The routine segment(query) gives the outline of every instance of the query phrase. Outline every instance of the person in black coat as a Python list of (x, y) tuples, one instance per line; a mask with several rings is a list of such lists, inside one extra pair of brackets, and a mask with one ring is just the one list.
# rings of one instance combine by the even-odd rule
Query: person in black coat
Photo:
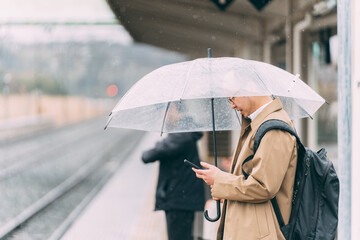
[(204, 189), (203, 182), (194, 175), (190, 167), (184, 164), (184, 158), (197, 165), (200, 165), (199, 157), (196, 143), (202, 136), (202, 132), (189, 132), (185, 133), (170, 133), (163, 141), (157, 142), (154, 148), (144, 152), (142, 156), (143, 163), (149, 163), (160, 160), (160, 167), (157, 187), (156, 192), (156, 199), (155, 210), (164, 210), (166, 215), (168, 236), (169, 240), (183, 240), (192, 239), (192, 230), (195, 211), (203, 211), (205, 202)]

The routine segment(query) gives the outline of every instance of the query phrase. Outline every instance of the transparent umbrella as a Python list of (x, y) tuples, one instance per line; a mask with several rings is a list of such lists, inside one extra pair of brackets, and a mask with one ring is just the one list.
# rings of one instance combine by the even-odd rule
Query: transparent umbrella
[[(142, 78), (126, 93), (113, 110), (108, 123), (109, 127), (129, 128), (148, 131), (171, 132), (200, 131), (207, 131), (212, 130), (211, 111), (211, 103), (210, 99), (214, 98), (216, 130), (231, 130), (240, 128), (239, 117), (226, 101), (227, 97), (244, 96), (271, 96), (280, 98), (284, 108), (292, 119), (311, 117), (325, 101), (322, 97), (302, 81), (299, 77), (272, 65), (261, 62), (228, 57), (224, 58), (202, 58), (190, 61), (167, 65), (155, 70)], [(177, 124), (173, 125), (174, 115), (185, 117), (191, 122), (181, 121)]]
[[(110, 114), (106, 127), (128, 128), (149, 131), (168, 132), (213, 131), (213, 137), (215, 154), (215, 165), (217, 165), (215, 131), (240, 129), (241, 125), (240, 116), (227, 102), (227, 97), (248, 96), (266, 96), (279, 97), (284, 107), (291, 119), (310, 117), (318, 110), (325, 100), (301, 80), (298, 75), (294, 75), (275, 66), (262, 62), (229, 57), (217, 58), (210, 58), (211, 54), (209, 50), (209, 57), (164, 66), (157, 69), (140, 79), (121, 99)], [(211, 221), (216, 221), (220, 216), (219, 210), (216, 219), (210, 219), (205, 211), (205, 217)], [(221, 205), (218, 201), (218, 211)]]

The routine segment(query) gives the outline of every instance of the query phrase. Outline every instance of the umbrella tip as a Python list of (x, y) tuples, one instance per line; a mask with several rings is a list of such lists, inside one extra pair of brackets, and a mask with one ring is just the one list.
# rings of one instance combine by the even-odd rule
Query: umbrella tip
[(106, 130), (108, 126), (112, 119), (113, 118), (110, 118), (104, 128), (104, 130)]

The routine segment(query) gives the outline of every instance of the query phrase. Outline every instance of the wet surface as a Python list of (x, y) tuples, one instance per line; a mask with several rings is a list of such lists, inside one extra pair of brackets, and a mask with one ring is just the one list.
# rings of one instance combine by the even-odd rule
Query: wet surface
[(8, 235), (9, 239), (47, 239), (58, 226), (67, 216), (105, 176), (111, 174), (119, 163), (125, 159), (124, 155), (142, 136), (142, 132), (126, 130), (103, 131), (103, 119), (98, 119), (46, 132), (37, 136), (16, 142), (0, 145), (0, 153), (1, 157), (0, 164), (0, 202), (2, 209), (0, 216), (0, 232), (4, 230), (4, 226), (34, 207), (34, 204), (40, 201), (56, 188), (80, 172), (84, 172), (84, 177), (77, 181), (74, 188), (70, 188), (67, 193), (25, 223), (12, 234)]

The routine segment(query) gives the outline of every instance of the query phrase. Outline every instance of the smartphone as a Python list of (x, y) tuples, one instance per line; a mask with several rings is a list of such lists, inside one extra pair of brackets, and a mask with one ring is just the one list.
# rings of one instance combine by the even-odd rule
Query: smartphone
[(203, 169), (203, 168), (185, 159), (184, 158), (184, 163), (191, 167), (192, 167), (196, 169)]

